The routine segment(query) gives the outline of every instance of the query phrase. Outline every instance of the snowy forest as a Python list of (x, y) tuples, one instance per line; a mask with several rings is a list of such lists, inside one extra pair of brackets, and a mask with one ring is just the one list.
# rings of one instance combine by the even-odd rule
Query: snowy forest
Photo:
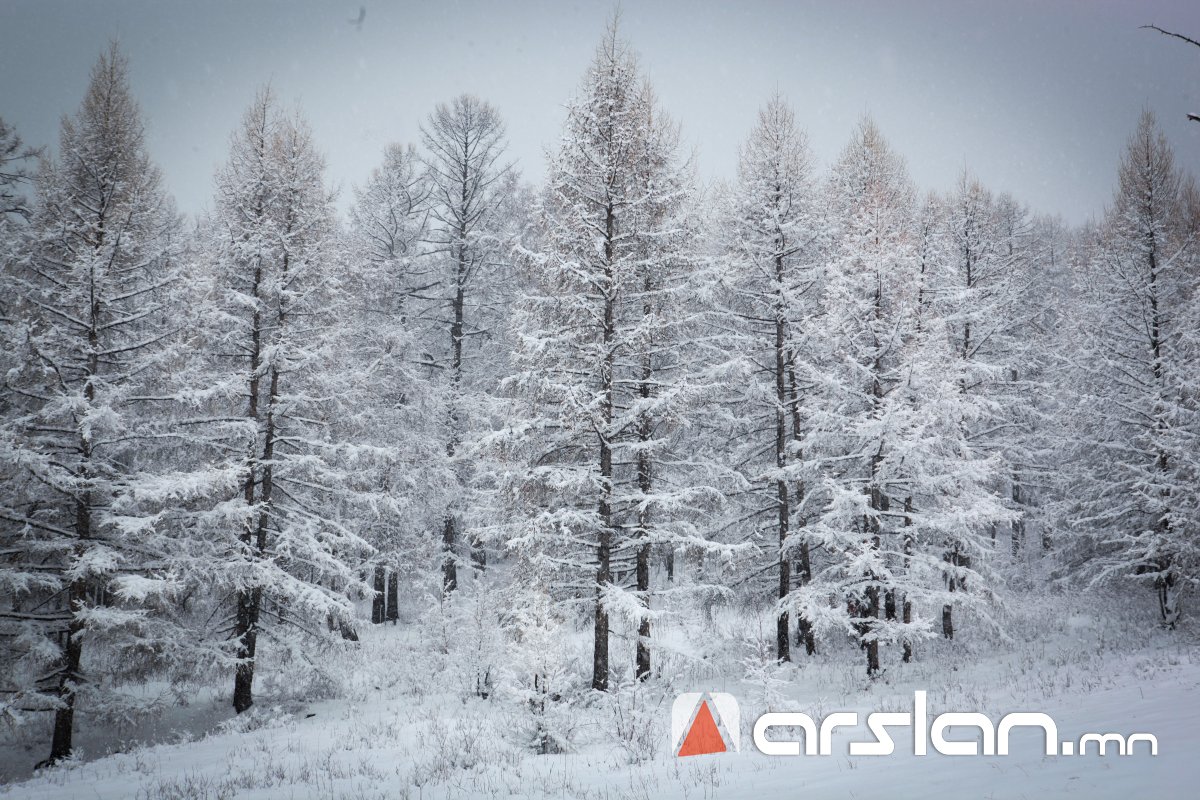
[[(744, 128), (735, 177), (708, 182), (621, 27), (603, 31), (547, 154), (544, 180), (528, 181), (508, 151), (504, 109), (468, 93), (423, 110), (419, 140), (390, 145), (339, 201), (302, 107), (265, 82), (230, 136), (205, 214), (182, 216), (145, 142), (146, 125), (120, 44), (99, 54), (80, 105), (65, 111), (58, 142), (31, 142), (0, 120), (0, 708), (6, 776), (31, 797), (98, 796), (70, 781), (102, 781), (139, 797), (341, 797), (674, 796), (666, 783), (643, 783), (609, 794), (602, 777), (539, 766), (580, 753), (627, 767), (660, 759), (656, 781), (697, 781), (694, 796), (713, 796), (723, 775), (665, 766), (667, 710), (679, 691), (733, 690), (748, 711), (787, 708), (807, 685), (824, 687), (799, 707), (832, 708), (920, 683), (946, 708), (962, 697), (1078, 697), (1114, 685), (1079, 675), (1123, 663), (1115, 682), (1150, 684), (1198, 658), (1189, 601), (1200, 574), (1200, 191), (1150, 112), (1130, 109), (1127, 141), (1102, 218), (1073, 226), (982, 184), (969, 169), (945, 192), (918, 187), (882, 127), (864, 115), (831, 165), (818, 167), (805, 132), (805, 108), (767, 90)], [(202, 749), (204, 737), (248, 737), (336, 722), (349, 761), (255, 751), (258, 767), (168, 774), (165, 762)], [(399, 697), (413, 719), (364, 722), (372, 708)], [(967, 683), (971, 665), (995, 654), (1015, 654), (1010, 673), (993, 665)], [(142, 773), (138, 754), (164, 742), (176, 748)]]

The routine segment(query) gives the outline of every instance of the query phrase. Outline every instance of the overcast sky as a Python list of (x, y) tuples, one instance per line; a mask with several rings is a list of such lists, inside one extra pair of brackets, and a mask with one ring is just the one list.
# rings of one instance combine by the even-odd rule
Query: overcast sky
[[(1185, 111), (1199, 112), (1200, 49), (1137, 27), (1151, 23), (1200, 38), (1200, 3), (1195, 0), (942, 2), (733, 2), (625, 0), (621, 26), (695, 154), (702, 178), (733, 176), (737, 150), (763, 100), (776, 88), (792, 102), (823, 166), (835, 158), (861, 116), (870, 112), (923, 188), (947, 189), (966, 165), (996, 190), (1009, 190), (1032, 207), (1079, 223), (1100, 212), (1110, 198), (1120, 151), (1143, 106), (1155, 112), (1184, 165), (1200, 166), (1200, 124), (1185, 120)], [(131, 59), (132, 83), (147, 120), (149, 146), (184, 212), (199, 212), (210, 204), (212, 174), (225, 155), (228, 138), (258, 86), (269, 79), (287, 100), (301, 104), (327, 157), (330, 178), (346, 197), (352, 185), (363, 181), (389, 141), (415, 141), (418, 123), (435, 104), (463, 91), (478, 94), (498, 106), (507, 121), (512, 154), (529, 180), (543, 177), (545, 149), (559, 136), (565, 102), (575, 91), (614, 4), (492, 0), (232, 2), (0, 0), (0, 113), (31, 143), (56, 143), (59, 118), (77, 108), (92, 64), (110, 37), (119, 39)], [(366, 15), (360, 31), (351, 21), (365, 2)]]

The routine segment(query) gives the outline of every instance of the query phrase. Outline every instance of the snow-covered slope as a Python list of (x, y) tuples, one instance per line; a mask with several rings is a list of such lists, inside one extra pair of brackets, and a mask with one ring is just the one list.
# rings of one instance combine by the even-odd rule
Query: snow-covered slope
[[(862, 677), (854, 648), (835, 651), (769, 675), (696, 673), (577, 703), (568, 714), (574, 752), (539, 756), (521, 742), (527, 719), (521, 704), (499, 695), (465, 699), (446, 673), (422, 674), (419, 630), (385, 627), (366, 630), (362, 647), (347, 658), (344, 698), (303, 705), (265, 703), (200, 740), (147, 747), (61, 768), (0, 790), (0, 796), (44, 800), (143, 798), (603, 798), (681, 798), (868, 797), (910, 798), (1189, 797), (1200, 778), (1198, 711), (1200, 707), (1200, 652), (1192, 631), (1155, 632), (1130, 639), (1133, 626), (1051, 609), (1035, 633), (998, 648), (986, 641), (926, 644), (917, 663), (893, 666), (872, 684)], [(1044, 711), (1054, 717), (1063, 741), (1090, 732), (1152, 732), (1160, 744), (1155, 758), (1140, 744), (1136, 755), (1043, 756), (1039, 731), (1015, 732), (1008, 757), (914, 757), (910, 731), (895, 730), (896, 754), (888, 757), (849, 757), (848, 740), (865, 740), (865, 727), (835, 733), (831, 757), (768, 757), (757, 752), (750, 741), (753, 722), (764, 709), (801, 711), (818, 718), (835, 711), (907, 710), (915, 688), (928, 691), (931, 713), (980, 710), (994, 719), (1013, 711)], [(732, 692), (742, 704), (741, 752), (679, 759), (669, 754), (670, 706), (675, 692), (702, 689)], [(197, 713), (207, 713), (213, 700), (197, 704)]]

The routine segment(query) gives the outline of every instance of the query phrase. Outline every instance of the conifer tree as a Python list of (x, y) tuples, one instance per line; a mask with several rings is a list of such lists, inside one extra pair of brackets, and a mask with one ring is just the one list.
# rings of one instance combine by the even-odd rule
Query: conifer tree
[(167, 654), (179, 635), (167, 605), (181, 578), (173, 568), (171, 531), (158, 521), (152, 497), (161, 478), (161, 411), (150, 398), (163, 376), (178, 327), (171, 293), (178, 277), (179, 221), (157, 168), (147, 155), (142, 117), (130, 91), (127, 60), (114, 43), (96, 62), (80, 109), (62, 122), (57, 158), (45, 161), (37, 177), (37, 204), (32, 213), (28, 255), (6, 275), (5, 296), (16, 299), (6, 345), (21, 364), (5, 376), (4, 462), (12, 468), (0, 504), (0, 535), (6, 555), (0, 571), (0, 591), (13, 602), (0, 621), (8, 644), (5, 672), (17, 685), (14, 707), (53, 710), (55, 718), (49, 764), (72, 754), (76, 712), (85, 694), (94, 705), (104, 700), (106, 680), (122, 670)]
[[(802, 585), (812, 579), (809, 546), (803, 530), (806, 481), (800, 440), (808, 434), (808, 422), (801, 410), (801, 395), (809, 385), (798, 378), (807, 362), (821, 282), (819, 256), (824, 224), (816, 210), (816, 194), (807, 139), (786, 103), (776, 94), (759, 113), (758, 122), (741, 151), (738, 176), (729, 201), (720, 305), (713, 315), (718, 334), (713, 338), (734, 396), (721, 400), (730, 415), (729, 435), (736, 444), (730, 456), (750, 490), (733, 515), (739, 526), (748, 523), (762, 536), (777, 567), (778, 614), (775, 655), (781, 661), (790, 661), (789, 599), (795, 579)], [(798, 621), (802, 641), (810, 656), (816, 649), (810, 621), (801, 615)]]
[(1083, 332), (1076, 361), (1079, 398), (1074, 416), (1075, 472), (1067, 500), (1071, 503), (1068, 521), (1080, 537), (1079, 557), (1084, 558), (1095, 580), (1128, 576), (1154, 589), (1162, 624), (1174, 628), (1181, 614), (1180, 595), (1197, 580), (1197, 558), (1195, 482), (1198, 475), (1195, 442), (1198, 421), (1194, 388), (1197, 345), (1195, 274), (1196, 257), (1186, 201), (1187, 190), (1166, 140), (1149, 112), (1143, 114), (1121, 160), (1115, 197), (1089, 250), (1079, 288), (1084, 299), (1075, 322)]

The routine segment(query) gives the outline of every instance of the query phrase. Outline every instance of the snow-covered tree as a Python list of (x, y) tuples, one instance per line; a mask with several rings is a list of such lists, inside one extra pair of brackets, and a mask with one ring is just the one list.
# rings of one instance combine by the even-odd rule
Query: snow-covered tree
[(182, 577), (173, 570), (174, 538), (142, 499), (164, 477), (158, 405), (148, 398), (165, 370), (176, 328), (171, 293), (177, 274), (179, 218), (147, 153), (141, 115), (130, 91), (127, 60), (114, 44), (96, 63), (80, 110), (62, 122), (57, 158), (45, 161), (39, 174), (37, 204), (31, 216), (30, 253), (6, 277), (4, 292), (16, 305), (5, 348), (19, 357), (19, 366), (5, 375), (5, 417), (0, 437), (7, 477), (0, 501), (0, 590), (7, 608), (0, 620), (6, 648), (4, 675), (12, 709), (49, 709), (56, 715), (49, 762), (71, 755), (75, 712), (85, 695), (91, 705), (101, 704), (111, 676), (167, 657), (179, 636), (168, 604)]
[[(873, 123), (866, 119), (834, 167), (827, 198), (834, 231), (825, 286), (822, 353), (810, 366), (811, 396), (803, 406), (812, 420), (806, 449), (821, 467), (814, 489), (822, 504), (807, 532), (826, 554), (813, 584), (798, 591), (801, 607), (827, 624), (846, 624), (857, 634), (866, 653), (869, 676), (880, 671), (879, 643), (910, 640), (929, 631), (927, 619), (912, 616), (916, 600), (933, 601), (955, 591), (986, 592), (981, 561), (989, 545), (983, 533), (991, 523), (1008, 518), (987, 484), (995, 476), (991, 461), (978, 459), (967, 443), (968, 428), (979, 416), (978, 404), (963, 392), (964, 371), (951, 358), (943, 314), (929, 293), (941, 265), (922, 259), (930, 255), (927, 224), (915, 207), (914, 192), (902, 160), (890, 149)], [(943, 614), (949, 616), (951, 604), (943, 601)]]
[[(809, 385), (798, 378), (797, 362), (808, 360), (820, 282), (819, 250), (824, 223), (819, 214), (807, 138), (783, 99), (776, 94), (759, 113), (758, 122), (741, 151), (737, 181), (729, 195), (718, 308), (710, 315), (715, 331), (711, 339), (730, 391), (717, 400), (733, 448), (730, 457), (747, 489), (732, 507), (736, 527), (750, 525), (777, 568), (778, 611), (775, 655), (778, 660), (790, 661), (789, 598), (793, 588), (793, 560), (801, 586), (812, 578), (809, 545), (804, 533), (805, 473), (800, 442), (809, 428), (800, 408), (800, 396)], [(816, 650), (810, 621), (801, 615), (798, 621), (802, 640), (809, 655)]]
[[(599, 47), (576, 100), (571, 101), (561, 146), (551, 158), (547, 183), (523, 259), (531, 284), (513, 319), (518, 345), (511, 384), (529, 411), (510, 435), (528, 467), (512, 470), (508, 480), (517, 518), (510, 525), (509, 547), (533, 551), (529, 557), (559, 586), (593, 594), (593, 689), (608, 690), (610, 671), (609, 644), (612, 614), (632, 621), (638, 629), (635, 667), (640, 678), (649, 675), (650, 553), (655, 545), (683, 540), (702, 544), (684, 509), (706, 493), (676, 471), (672, 452), (686, 394), (686, 377), (680, 354), (686, 325), (688, 176), (677, 154), (677, 134), (640, 78), (635, 58), (612, 25)], [(627, 591), (625, 564), (633, 559), (634, 592)]]
[[(29, 249), (29, 232), (28, 219), (31, 213), (29, 191), (32, 185), (34, 161), (41, 152), (25, 145), (13, 127), (0, 118), (0, 281), (7, 281)], [(15, 292), (5, 291), (0, 294), (0, 331), (17, 322), (12, 315)], [(0, 357), (0, 371), (7, 373), (15, 363), (16, 345), (4, 347), (4, 352)], [(6, 406), (0, 394), (0, 411)]]
[[(629, 344), (619, 352), (615, 364), (628, 395), (617, 400), (618, 413), (630, 424), (629, 435), (613, 444), (618, 472), (631, 467), (630, 486), (617, 494), (634, 561), (634, 607), (625, 609), (628, 617), (636, 621), (635, 677), (642, 681), (651, 675), (652, 553), (664, 549), (672, 553), (684, 542), (695, 554), (714, 549), (701, 531), (707, 524), (702, 515), (722, 500), (713, 485), (713, 469), (692, 441), (703, 387), (696, 370), (704, 351), (693, 344), (702, 312), (694, 283), (698, 280), (696, 198), (691, 166), (680, 154), (679, 128), (658, 104), (648, 80), (641, 85), (638, 101), (644, 116), (634, 157), (634, 186), (637, 202), (619, 223), (629, 234), (633, 271), (623, 277), (621, 311)], [(618, 550), (618, 559), (629, 555)]]
[[(503, 121), (494, 106), (472, 95), (460, 95), (447, 104), (439, 104), (421, 128), (430, 194), (428, 207), (432, 218), (429, 256), (439, 262), (438, 306), (431, 310), (446, 339), (442, 347), (447, 411), (445, 445), (448, 456), (454, 461), (461, 489), (451, 497), (442, 522), (443, 584), (448, 593), (458, 585), (458, 550), (467, 489), (471, 481), (468, 459), (454, 459), (473, 420), (469, 419), (478, 401), (471, 398), (485, 382), (475, 373), (488, 367), (488, 360), (495, 358), (495, 348), (486, 346), (494, 331), (504, 324), (505, 294), (502, 280), (507, 251), (502, 208), (515, 187), (512, 166), (503, 161), (507, 145)], [(481, 570), (487, 561), (482, 541), (472, 535), (470, 544), (472, 565)]]
[(297, 635), (319, 640), (332, 631), (351, 637), (352, 599), (369, 591), (358, 570), (370, 549), (359, 533), (353, 502), (362, 459), (372, 457), (374, 449), (344, 438), (344, 417), (357, 411), (356, 383), (344, 377), (347, 326), (337, 324), (347, 300), (337, 274), (332, 196), (324, 186), (324, 165), (303, 119), (279, 113), (269, 89), (258, 94), (232, 139), (229, 160), (218, 174), (214, 212), (210, 225), (212, 288), (206, 322), (208, 394), (225, 398), (224, 413), (206, 420), (210, 445), (238, 474), (238, 491), (196, 520), (194, 569), (198, 578), (232, 595), (231, 647), (236, 670), (233, 703), (239, 713), (250, 707), (260, 640), (282, 648), (298, 648)]
[(1070, 523), (1082, 540), (1081, 553), (1096, 579), (1131, 577), (1155, 589), (1162, 623), (1173, 628), (1181, 615), (1180, 595), (1196, 583), (1198, 564), (1196, 482), (1198, 478), (1196, 438), (1198, 429), (1196, 386), (1198, 346), (1196, 274), (1197, 260), (1185, 185), (1167, 142), (1149, 111), (1142, 116), (1121, 160), (1115, 197), (1089, 249), (1078, 286), (1082, 301), (1073, 322), (1083, 333), (1075, 359), (1079, 396), (1074, 405), (1075, 479), (1070, 487)]
[(433, 380), (428, 321), (423, 317), (436, 298), (438, 279), (423, 257), (429, 222), (428, 185), (414, 148), (391, 144), (366, 184), (355, 192), (347, 238), (344, 281), (349, 313), (342, 325), (350, 331), (343, 373), (360, 399), (354, 414), (342, 417), (339, 424), (357, 429), (346, 434), (374, 442), (381, 458), (373, 469), (358, 472), (360, 488), (381, 493), (385, 497), (362, 526), (363, 534), (375, 548), (373, 621), (397, 620), (401, 567), (407, 574), (421, 574), (428, 566), (430, 531), (442, 524), (445, 495), (451, 480), (443, 440), (443, 409), (438, 382)]
[[(996, 197), (965, 171), (946, 203), (946, 223), (950, 247), (948, 269), (941, 273), (941, 280), (933, 286), (940, 310), (946, 317), (953, 347), (966, 364), (963, 391), (976, 395), (983, 406), (983, 415), (970, 431), (972, 446), (981, 454), (1000, 454), (1006, 464), (997, 489), (1004, 491), (1016, 511), (1024, 507), (1031, 496), (1022, 490), (1032, 481), (1040, 466), (1031, 435), (1037, 415), (1035, 406), (1043, 366), (1036, 322), (1045, 309), (1045, 297), (1041, 298), (1040, 249), (1027, 211), (1007, 195)], [(1024, 539), (1024, 519), (1018, 515), (1011, 527), (1011, 551), (1018, 554)]]
[(40, 153), (37, 149), (25, 145), (15, 128), (0, 118), (0, 218), (9, 215), (19, 215), (27, 219), (30, 214), (28, 198), (24, 190), (34, 179), (32, 164)]

